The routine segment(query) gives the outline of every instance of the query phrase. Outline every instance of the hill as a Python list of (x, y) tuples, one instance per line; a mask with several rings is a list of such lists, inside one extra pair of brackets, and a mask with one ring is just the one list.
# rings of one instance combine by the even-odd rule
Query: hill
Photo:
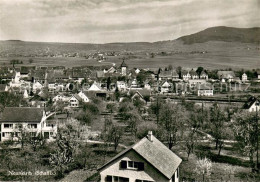
[(259, 43), (260, 41), (260, 27), (250, 28), (237, 28), (221, 26), (219, 27), (214, 27), (206, 29), (197, 33), (181, 37), (176, 40), (182, 40), (185, 44), (202, 43), (210, 41), (217, 41), (232, 42), (253, 43)]

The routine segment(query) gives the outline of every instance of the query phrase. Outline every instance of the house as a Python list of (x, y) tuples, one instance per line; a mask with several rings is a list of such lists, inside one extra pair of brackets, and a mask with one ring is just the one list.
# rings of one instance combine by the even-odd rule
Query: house
[(96, 97), (106, 98), (108, 96), (108, 92), (105, 90), (101, 88), (100, 84), (99, 84), (96, 82), (95, 81), (87, 91), (87, 95), (91, 98)]
[(213, 86), (211, 84), (207, 83), (208, 84), (198, 84), (197, 87), (197, 95), (200, 96), (213, 96)]
[(244, 83), (248, 81), (248, 77), (247, 77), (246, 73), (243, 73), (242, 78), (242, 82)]
[(202, 79), (208, 80), (208, 74), (203, 70), (201, 73), (199, 78)]
[(33, 86), (33, 92), (35, 93), (37, 91), (41, 90), (43, 87), (43, 85), (38, 81), (34, 83), (33, 84), (32, 88)]
[(144, 85), (144, 89), (151, 90), (151, 83), (149, 81), (145, 81)]
[(258, 69), (257, 74), (257, 79), (260, 80), (260, 71)]
[(132, 182), (179, 182), (179, 167), (182, 161), (182, 159), (175, 154), (170, 150), (161, 142), (149, 131), (148, 135), (132, 146), (126, 149), (117, 155), (100, 168), (99, 171), (101, 178), (101, 182), (113, 182), (117, 181)]
[(89, 91), (101, 91), (102, 89), (100, 85), (96, 82), (94, 82), (90, 87), (88, 90)]
[(232, 82), (233, 82), (235, 77), (235, 75), (234, 71), (218, 71), (217, 73), (219, 80), (223, 81), (221, 82), (227, 82), (225, 81)]
[(191, 77), (191, 79), (199, 79), (199, 74), (198, 76), (197, 72), (192, 69), (189, 73)]
[(146, 89), (130, 89), (128, 93), (129, 95), (131, 91), (133, 94), (133, 96), (131, 98), (132, 100), (139, 99), (144, 102), (146, 102), (146, 98), (144, 97), (150, 97), (151, 95), (151, 91)]
[(162, 83), (160, 87), (160, 92), (163, 93), (169, 93), (171, 91), (172, 87), (172, 85), (167, 81), (166, 81)]
[(194, 80), (190, 79), (192, 80), (188, 80), (189, 87), (192, 88), (196, 87), (198, 85), (202, 84), (206, 84), (206, 80), (204, 79), (198, 79)]
[(161, 70), (158, 76), (159, 76), (159, 80), (171, 80), (172, 78), (172, 71), (170, 70)]
[(75, 108), (79, 107), (80, 102), (81, 100), (81, 96), (80, 98), (78, 94), (76, 94), (72, 95), (72, 97), (68, 100), (69, 104), (69, 107)]
[(256, 98), (258, 97), (251, 96), (245, 104), (244, 103), (243, 109), (245, 109), (250, 112), (260, 111), (260, 99)]
[(80, 97), (82, 102), (86, 102), (85, 103), (90, 101), (86, 94), (84, 92), (80, 91), (77, 95)]
[(31, 136), (37, 136), (41, 133), (47, 141), (51, 141), (56, 139), (55, 138), (57, 133), (57, 127), (56, 123), (52, 123), (50, 124), (47, 119), (53, 114), (51, 114), (47, 116), (43, 108), (23, 107), (6, 107), (3, 112), (0, 119), (1, 129), (0, 138), (0, 142), (9, 140), (18, 141), (22, 134), (20, 133), (25, 132), (27, 132), (31, 134)]
[(136, 79), (132, 79), (134, 80), (131, 82), (131, 84), (130, 88), (138, 88), (138, 84)]
[(127, 74), (127, 69), (128, 67), (124, 61), (123, 61), (120, 67), (121, 69), (121, 74), (124, 76), (128, 75)]
[(176, 70), (172, 70), (172, 80), (179, 80), (179, 75)]
[(113, 66), (107, 70), (105, 69), (102, 71), (105, 73), (115, 73), (116, 71), (115, 67)]
[(117, 80), (116, 85), (119, 91), (126, 91), (127, 87), (127, 84), (123, 81), (118, 81)]
[(191, 76), (189, 72), (190, 71), (183, 70), (181, 73), (181, 78), (185, 81), (189, 80), (190, 78), (191, 80)]

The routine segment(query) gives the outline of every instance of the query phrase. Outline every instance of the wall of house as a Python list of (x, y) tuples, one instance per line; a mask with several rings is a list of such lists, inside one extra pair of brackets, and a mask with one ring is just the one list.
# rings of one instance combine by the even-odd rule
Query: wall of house
[[(260, 106), (258, 106), (254, 103), (248, 110), (250, 111), (248, 112), (253, 112), (258, 111), (259, 112), (260, 110)], [(260, 113), (259, 113), (259, 114), (260, 114)]]
[[(131, 150), (125, 154), (114, 161), (103, 169), (102, 169), (100, 173), (101, 177), (101, 182), (105, 182), (106, 177), (107, 175), (114, 176), (129, 178), (129, 182), (135, 182), (136, 179), (151, 181), (169, 182), (172, 181), (168, 179), (163, 175), (156, 169), (147, 162), (138, 154), (135, 151)], [(143, 162), (144, 164), (144, 171), (140, 171), (128, 169), (120, 169), (120, 164), (121, 160), (134, 161), (139, 162)]]

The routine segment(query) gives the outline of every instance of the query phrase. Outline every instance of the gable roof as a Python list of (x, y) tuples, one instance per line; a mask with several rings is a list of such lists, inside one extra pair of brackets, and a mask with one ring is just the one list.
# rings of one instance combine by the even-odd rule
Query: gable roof
[(234, 71), (218, 71), (217, 74), (219, 77), (220, 78), (226, 78), (235, 77), (235, 75)]
[(159, 171), (166, 177), (169, 179), (171, 179), (174, 173), (180, 164), (182, 160), (180, 157), (179, 157), (169, 149), (161, 142), (155, 137), (153, 136), (152, 135), (153, 139), (151, 142), (147, 137), (145, 137), (141, 140), (132, 146), (126, 149), (117, 155), (100, 168), (99, 170), (101, 170), (106, 166), (118, 158), (122, 156), (128, 152), (128, 151), (133, 150), (152, 165), (154, 167)]
[(43, 116), (43, 108), (24, 107), (23, 107), (6, 107), (3, 112), (1, 117), (0, 122), (41, 122), (41, 120)]
[(124, 61), (124, 59), (120, 67), (128, 67)]
[(253, 96), (252, 95), (244, 105), (243, 104), (243, 109), (248, 109), (257, 101), (259, 101), (260, 103), (260, 99), (257, 98)]
[(88, 90), (89, 91), (99, 91), (103, 89), (101, 88), (100, 85), (95, 82), (94, 82)]

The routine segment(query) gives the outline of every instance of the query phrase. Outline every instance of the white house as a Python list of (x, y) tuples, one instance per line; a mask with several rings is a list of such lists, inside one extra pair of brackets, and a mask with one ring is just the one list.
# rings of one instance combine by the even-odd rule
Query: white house
[(248, 81), (248, 78), (245, 72), (242, 76), (242, 81), (243, 83)]
[(244, 105), (243, 108), (250, 112), (260, 111), (260, 100), (257, 98), (253, 96), (252, 95)]
[(235, 75), (234, 71), (218, 71), (217, 74), (219, 78), (219, 80), (223, 81), (221, 82), (227, 82), (225, 81), (232, 82), (233, 82), (235, 77)]
[(135, 79), (131, 82), (131, 86), (129, 87), (134, 88), (138, 88), (138, 84), (136, 79)]
[(86, 94), (81, 91), (77, 94), (79, 97), (80, 97), (82, 102), (86, 102), (85, 103), (90, 101), (88, 97), (87, 98)]
[(213, 88), (211, 84), (200, 84), (198, 85), (197, 86), (197, 95), (200, 96), (213, 96)]
[(34, 94), (37, 90), (41, 90), (43, 87), (43, 86), (40, 82), (36, 81), (38, 82), (33, 83), (33, 90)]
[(182, 79), (185, 81), (189, 80), (190, 78), (191, 80), (191, 76), (189, 72), (184, 70), (181, 72)]
[(81, 97), (78, 96), (78, 94), (76, 94), (72, 95), (73, 96), (69, 99), (68, 103), (69, 101), (69, 107), (70, 107), (74, 108), (79, 107), (80, 101), (81, 101)]
[(24, 132), (28, 132), (33, 137), (37, 136), (40, 134), (42, 134), (44, 138), (48, 141), (54, 141), (57, 133), (57, 126), (55, 122), (51, 122), (51, 123), (47, 120), (49, 116), (53, 115), (51, 113), (48, 117), (46, 114), (43, 108), (23, 107), (6, 107), (3, 112), (0, 121), (1, 126), (0, 141), (5, 141), (9, 140), (18, 141), (21, 137), (21, 133)]
[(163, 82), (163, 83), (160, 88), (161, 93), (166, 93), (170, 92), (172, 87), (170, 83), (167, 81)]
[(200, 75), (200, 79), (204, 79), (208, 80), (208, 74), (203, 70)]
[(127, 84), (123, 81), (118, 81), (117, 80), (116, 85), (119, 91), (126, 91), (127, 87)]
[(106, 164), (99, 169), (100, 174), (101, 178), (101, 182), (117, 182), (115, 181), (124, 182), (179, 182), (179, 166), (183, 159), (180, 158), (170, 150), (161, 142), (149, 131), (148, 135), (138, 142), (132, 146), (126, 149), (107, 162)]

